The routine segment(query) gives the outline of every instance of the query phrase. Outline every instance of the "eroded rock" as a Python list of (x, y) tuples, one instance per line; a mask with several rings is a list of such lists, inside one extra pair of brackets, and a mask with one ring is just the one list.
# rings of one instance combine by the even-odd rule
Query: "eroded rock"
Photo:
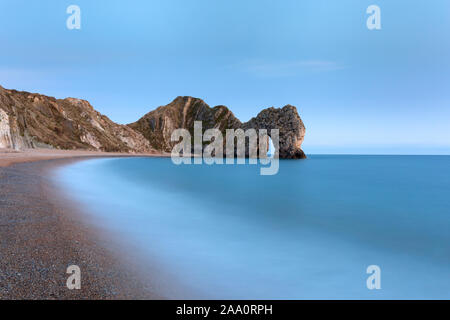
[(117, 124), (98, 112), (85, 100), (71, 98), (59, 99), (38, 94), (5, 89), (0, 86), (0, 147), (17, 149), (32, 148), (45, 148), (95, 150), (117, 152), (149, 152), (154, 151), (149, 142), (140, 133), (135, 131), (128, 126)]
[(241, 123), (227, 107), (223, 106), (210, 107), (201, 99), (186, 96), (184, 97), (178, 97), (168, 105), (159, 107), (155, 110), (148, 113), (136, 122), (128, 125), (133, 129), (143, 134), (154, 148), (163, 151), (170, 152), (176, 143), (170, 140), (172, 131), (179, 128), (187, 129), (193, 137), (194, 125), (194, 121), (202, 121), (202, 126), (203, 132), (208, 129), (215, 128), (219, 129), (225, 137), (225, 129), (247, 129), (252, 128), (257, 130), (262, 129), (266, 129), (270, 136), (270, 129), (279, 129), (279, 158), (294, 159), (307, 158), (301, 148), (305, 133), (305, 127), (294, 106), (288, 105), (280, 109), (272, 108), (265, 109), (259, 113), (256, 117), (245, 123)]
[(73, 98), (59, 99), (38, 94), (5, 89), (0, 86), (0, 148), (12, 148), (16, 149), (39, 148), (78, 149), (123, 152), (170, 152), (176, 143), (171, 141), (172, 132), (176, 129), (185, 128), (193, 135), (195, 121), (202, 121), (202, 131), (213, 128), (219, 129), (226, 137), (226, 129), (266, 129), (270, 135), (272, 129), (279, 129), (279, 158), (306, 158), (301, 148), (305, 133), (305, 127), (294, 106), (288, 105), (280, 109), (270, 108), (262, 110), (258, 115), (244, 124), (225, 106), (210, 107), (201, 99), (190, 97), (178, 97), (169, 104), (150, 112), (134, 123), (127, 125), (117, 124), (95, 110), (87, 101)]

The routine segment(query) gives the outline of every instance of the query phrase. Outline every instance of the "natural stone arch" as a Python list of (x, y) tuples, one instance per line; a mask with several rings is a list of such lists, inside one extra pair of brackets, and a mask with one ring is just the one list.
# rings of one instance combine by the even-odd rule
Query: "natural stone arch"
[[(218, 106), (211, 108), (201, 99), (185, 96), (183, 97), (178, 97), (168, 105), (159, 107), (155, 110), (150, 112), (136, 122), (128, 125), (133, 129), (143, 134), (155, 149), (170, 152), (175, 143), (170, 141), (170, 133), (176, 128), (183, 128), (189, 130), (193, 134), (194, 121), (201, 121), (202, 125), (203, 131), (212, 128), (217, 128), (225, 135), (226, 129), (241, 129), (246, 130), (251, 128), (256, 129), (259, 135), (259, 129), (266, 129), (270, 137), (272, 129), (279, 129), (279, 157), (290, 159), (301, 159), (306, 157), (301, 148), (305, 133), (305, 127), (297, 111), (296, 107), (289, 105), (282, 108), (269, 108), (262, 111), (255, 117), (245, 123), (241, 123), (227, 107), (223, 106)], [(165, 121), (158, 121), (163, 118)]]
[(246, 123), (243, 124), (243, 129), (254, 128), (258, 130), (262, 129), (266, 129), (268, 134), (271, 139), (271, 129), (279, 129), (279, 157), (287, 159), (298, 159), (307, 158), (301, 148), (305, 134), (305, 127), (295, 107), (290, 105), (287, 105), (281, 109), (271, 107), (260, 112), (257, 116)]

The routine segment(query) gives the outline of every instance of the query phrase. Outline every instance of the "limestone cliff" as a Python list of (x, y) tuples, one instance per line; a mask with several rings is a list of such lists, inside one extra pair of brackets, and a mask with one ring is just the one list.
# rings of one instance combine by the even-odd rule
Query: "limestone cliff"
[(279, 137), (280, 147), (279, 154), (280, 158), (298, 159), (307, 158), (301, 148), (305, 133), (305, 127), (294, 106), (288, 105), (280, 109), (273, 108), (269, 108), (262, 111), (256, 117), (245, 123), (241, 123), (227, 107), (223, 106), (218, 106), (211, 108), (201, 99), (190, 97), (178, 97), (168, 105), (159, 107), (155, 110), (148, 113), (138, 121), (128, 125), (133, 129), (143, 134), (150, 142), (155, 149), (171, 152), (174, 143), (170, 141), (171, 135), (174, 129), (181, 128), (187, 129), (193, 134), (194, 121), (202, 121), (203, 129), (217, 128), (223, 132), (227, 129), (236, 129), (240, 128), (245, 129), (253, 128), (257, 130), (262, 129), (267, 129), (269, 133), (271, 129), (279, 129)]
[(153, 150), (148, 141), (139, 133), (124, 125), (116, 124), (107, 117), (94, 110), (92, 106), (87, 101), (73, 98), (57, 99), (39, 94), (4, 89), (0, 85), (0, 148), (12, 148), (16, 149), (35, 148), (78, 149), (123, 152), (148, 152)]
[(189, 97), (178, 97), (168, 105), (159, 107), (155, 110), (148, 113), (136, 122), (128, 125), (133, 129), (143, 134), (150, 142), (153, 147), (170, 153), (175, 143), (171, 142), (171, 135), (174, 130), (180, 128), (188, 129), (193, 135), (194, 121), (202, 121), (203, 129), (217, 128), (222, 131), (228, 128), (237, 128), (241, 127), (241, 123), (228, 108), (221, 106), (210, 108), (205, 102), (200, 99)]
[(188, 129), (193, 135), (194, 121), (202, 121), (203, 131), (214, 127), (225, 133), (225, 129), (267, 129), (269, 134), (271, 129), (279, 129), (279, 158), (306, 158), (301, 147), (305, 133), (305, 127), (294, 106), (288, 105), (280, 109), (270, 108), (261, 111), (256, 117), (245, 123), (241, 123), (226, 106), (209, 107), (202, 99), (190, 97), (179, 97), (169, 104), (148, 113), (136, 122), (128, 125), (117, 124), (95, 110), (87, 101), (73, 98), (59, 99), (39, 94), (5, 89), (0, 86), (0, 148), (11, 148), (16, 149), (39, 148), (76, 149), (124, 152), (171, 152), (175, 142), (170, 142), (172, 132), (176, 129), (183, 128)]
[(299, 115), (298, 115), (296, 107), (287, 104), (284, 108), (270, 108), (262, 110), (256, 117), (243, 124), (244, 129), (252, 128), (257, 129), (266, 129), (270, 133), (270, 129), (279, 129), (279, 154), (280, 158), (291, 159), (300, 159), (307, 158), (301, 148), (305, 134), (305, 127)]

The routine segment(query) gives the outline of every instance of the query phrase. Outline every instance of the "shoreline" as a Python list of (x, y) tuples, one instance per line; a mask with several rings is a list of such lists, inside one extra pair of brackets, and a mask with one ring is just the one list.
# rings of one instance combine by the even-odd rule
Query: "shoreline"
[(100, 157), (98, 158), (107, 157), (169, 157), (171, 154), (157, 153), (130, 153), (108, 152), (96, 151), (74, 150), (37, 149), (29, 149), (18, 151), (17, 150), (0, 148), (0, 167), (8, 167), (13, 164), (33, 162), (45, 160), (60, 159), (71, 159), (93, 157)]
[[(36, 151), (31, 154), (28, 151), (5, 160), (0, 152), (0, 299), (160, 299), (164, 298), (157, 293), (135, 261), (130, 263), (125, 256), (117, 252), (117, 246), (111, 246), (111, 237), (83, 220), (83, 212), (59, 190), (49, 175), (59, 167), (78, 161), (93, 158), (138, 156), (143, 157), (153, 156), (159, 157), (164, 155), (137, 155), (84, 152), (64, 152), (52, 153)], [(69, 275), (66, 271), (69, 265), (78, 265), (81, 270), (81, 290), (70, 290), (65, 286)]]

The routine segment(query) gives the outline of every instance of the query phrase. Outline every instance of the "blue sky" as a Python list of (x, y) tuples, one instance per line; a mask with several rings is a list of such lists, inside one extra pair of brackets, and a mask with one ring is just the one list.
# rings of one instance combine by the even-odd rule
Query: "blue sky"
[[(308, 130), (303, 147), (306, 153), (341, 153), (450, 154), (450, 2), (446, 0), (420, 1), (343, 0), (339, 1), (261, 0), (226, 1), (195, 0), (127, 1), (43, 0), (39, 1), (1, 0), (0, 5), (0, 34), (2, 41), (0, 53), (0, 83), (3, 87), (42, 93), (60, 98), (70, 96), (89, 100), (95, 108), (118, 123), (129, 123), (158, 106), (167, 104), (179, 95), (190, 95), (204, 99), (210, 106), (225, 104), (244, 122), (264, 108), (272, 106), (296, 105)], [(66, 7), (76, 3), (81, 9), (81, 30), (67, 30), (66, 25)], [(381, 30), (368, 30), (366, 26), (366, 7), (376, 3), (381, 9)]]

